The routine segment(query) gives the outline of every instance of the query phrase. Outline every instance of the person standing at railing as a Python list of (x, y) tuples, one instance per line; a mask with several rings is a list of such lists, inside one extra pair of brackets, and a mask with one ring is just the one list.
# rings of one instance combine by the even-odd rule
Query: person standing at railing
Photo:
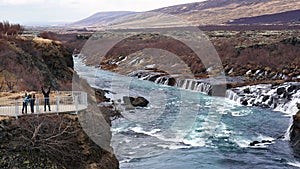
[(35, 99), (35, 95), (34, 92), (31, 96), (31, 99), (29, 101), (30, 103), (31, 113), (34, 113), (34, 108), (36, 97)]
[(44, 87), (40, 88), (42, 89), (42, 92), (44, 96), (44, 111), (46, 111), (46, 107), (48, 104), (48, 108), (50, 112), (51, 111), (50, 106), (50, 98), (49, 97), (51, 88), (50, 86), (47, 92), (44, 92), (46, 91), (42, 88)]
[(25, 93), (25, 97), (23, 101), (22, 112), (22, 114), (24, 114), (24, 110), (25, 110), (25, 114), (27, 114), (27, 106), (29, 101), (29, 97), (28, 97), (27, 93)]

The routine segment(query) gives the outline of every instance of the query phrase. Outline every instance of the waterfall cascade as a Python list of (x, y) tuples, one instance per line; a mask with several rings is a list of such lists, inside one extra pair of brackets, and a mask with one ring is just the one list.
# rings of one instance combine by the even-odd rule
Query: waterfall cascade
[(212, 85), (208, 83), (199, 81), (200, 80), (192, 79), (177, 79), (177, 82), (175, 86), (180, 88), (189, 90), (194, 91), (195, 91), (207, 94), (211, 91), (212, 87)]
[(292, 82), (288, 82), (283, 84), (278, 85), (264, 84), (249, 86), (240, 87), (232, 89), (227, 90), (226, 94), (226, 98), (237, 102), (243, 105), (248, 106), (256, 106), (265, 108), (269, 108), (289, 114), (295, 114), (297, 111), (296, 103), (300, 102), (300, 83)]
[(175, 86), (184, 89), (188, 90), (195, 91), (207, 94), (211, 91), (212, 87), (212, 85), (207, 82), (202, 81), (195, 79), (176, 79), (175, 81), (175, 78), (162, 72), (144, 71), (136, 71), (132, 73), (129, 74), (129, 76), (134, 77), (136, 77), (142, 80), (146, 80), (151, 81), (158, 84), (164, 85)]
[[(280, 111), (291, 115), (296, 113), (297, 111), (296, 103), (300, 103), (300, 83), (296, 82), (288, 82), (278, 85), (266, 84), (262, 84), (250, 86), (246, 86), (229, 89), (226, 92), (225, 97), (230, 100), (234, 101), (242, 105), (247, 106), (255, 106), (264, 108), (268, 108), (272, 109), (276, 111)], [(148, 80), (159, 84), (173, 86), (188, 90), (195, 91), (207, 94), (211, 92), (213, 86), (208, 82), (202, 79), (187, 79), (175, 78), (163, 72), (143, 71), (137, 71), (130, 74), (128, 76), (136, 77), (143, 80)]]

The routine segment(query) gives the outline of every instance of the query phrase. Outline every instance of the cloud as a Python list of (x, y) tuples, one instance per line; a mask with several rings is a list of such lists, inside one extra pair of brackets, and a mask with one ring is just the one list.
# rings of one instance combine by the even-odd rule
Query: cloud
[(41, 0), (0, 0), (1, 5), (2, 4), (9, 5), (18, 5), (31, 4), (41, 2)]
[(198, 1), (204, 1), (202, 0), (0, 0), (0, 15), (2, 19), (9, 20), (15, 22), (22, 22), (20, 23), (35, 21), (51, 21), (55, 20), (74, 21), (85, 18), (97, 12), (108, 11), (146, 11), (168, 6), (193, 2)]

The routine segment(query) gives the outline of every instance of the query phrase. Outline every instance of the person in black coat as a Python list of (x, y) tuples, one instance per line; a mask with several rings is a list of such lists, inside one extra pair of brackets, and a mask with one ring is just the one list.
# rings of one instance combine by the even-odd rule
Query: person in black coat
[(31, 96), (31, 99), (29, 100), (31, 111), (31, 113), (34, 113), (34, 108), (36, 97), (35, 99), (35, 95), (34, 92)]
[(49, 97), (51, 88), (50, 86), (47, 92), (44, 92), (46, 91), (42, 88), (44, 87), (40, 88), (42, 89), (42, 92), (44, 96), (44, 111), (46, 111), (46, 107), (48, 104), (48, 108), (50, 112), (51, 111), (50, 106), (50, 98)]

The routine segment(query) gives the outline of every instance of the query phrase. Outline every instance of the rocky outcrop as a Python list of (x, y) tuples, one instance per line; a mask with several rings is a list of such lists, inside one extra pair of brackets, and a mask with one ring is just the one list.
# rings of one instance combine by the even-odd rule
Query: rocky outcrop
[(5, 119), (0, 122), (0, 152), (1, 156), (0, 163), (1, 168), (51, 168), (64, 169), (82, 168), (91, 169), (95, 168), (108, 169), (115, 169), (119, 168), (118, 162), (115, 156), (109, 152), (103, 149), (92, 141), (82, 128), (77, 116), (73, 115), (43, 115), (38, 117), (34, 116), (25, 116), (17, 120), (11, 119)]
[(299, 110), (293, 117), (293, 121), (290, 131), (290, 139), (291, 145), (294, 150), (296, 156), (299, 157), (300, 157), (300, 103), (297, 103), (297, 106)]

